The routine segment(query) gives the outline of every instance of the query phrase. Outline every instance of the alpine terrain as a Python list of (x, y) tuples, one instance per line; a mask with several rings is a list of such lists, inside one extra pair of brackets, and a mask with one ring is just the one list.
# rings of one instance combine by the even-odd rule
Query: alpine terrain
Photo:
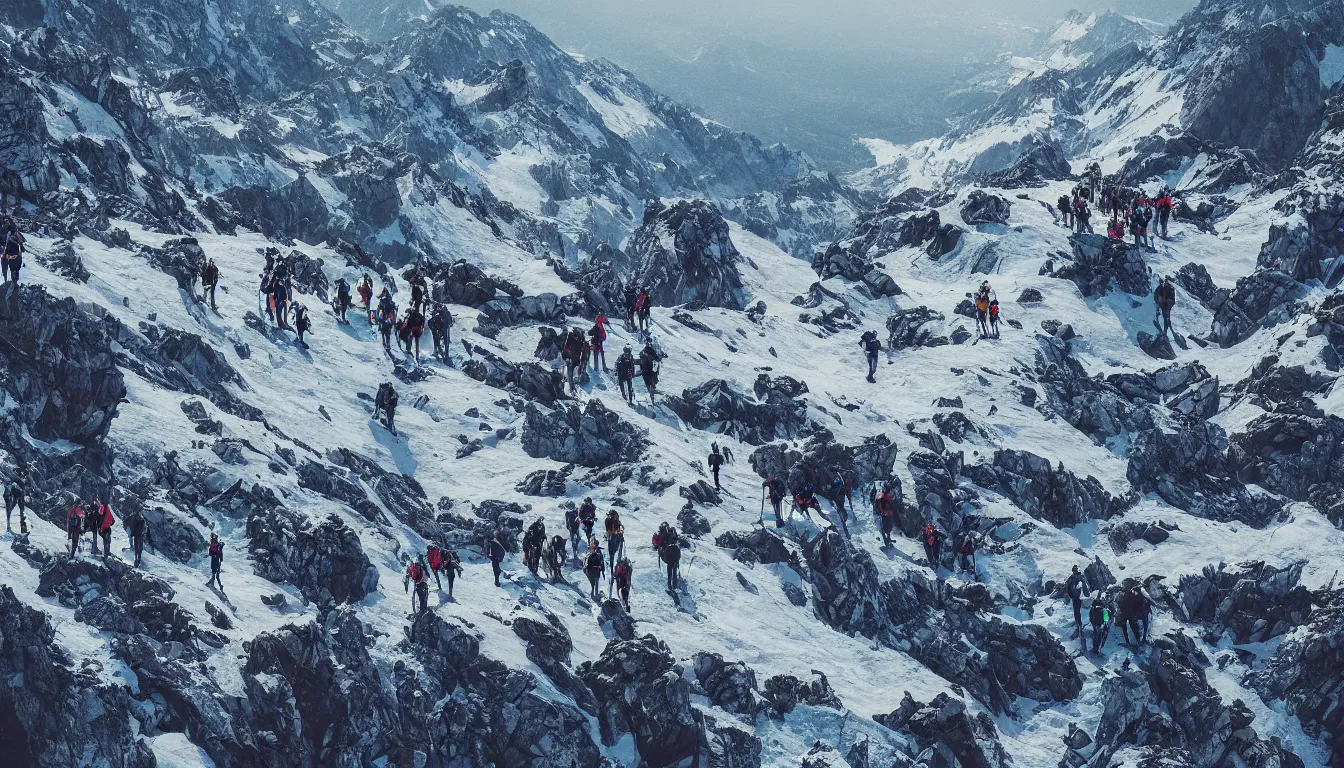
[[(7, 514), (0, 545), (0, 766), (195, 768), (206, 766), (881, 768), (1341, 768), (1344, 760), (1344, 214), (1344, 0), (1206, 0), (1169, 28), (1114, 14), (1074, 14), (980, 84), (999, 95), (938, 138), (900, 147), (873, 142), (880, 164), (845, 177), (820, 171), (806, 155), (703, 118), (610, 62), (568, 55), (519, 17), (444, 6), (365, 38), (315, 0), (9, 0), (0, 5), (0, 362), (0, 471)], [(374, 25), (377, 3), (332, 3)]]

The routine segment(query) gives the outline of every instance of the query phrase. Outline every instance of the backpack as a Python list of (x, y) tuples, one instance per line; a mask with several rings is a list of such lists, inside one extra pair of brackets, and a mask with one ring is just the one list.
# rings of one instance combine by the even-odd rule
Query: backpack
[(424, 575), (423, 568), (417, 563), (412, 563), (408, 570), (408, 574), (411, 580), (418, 583), (423, 579)]
[(212, 559), (218, 558), (222, 559), (222, 550), (223, 546), (222, 542), (215, 542), (210, 544), (209, 549), (209, 554)]

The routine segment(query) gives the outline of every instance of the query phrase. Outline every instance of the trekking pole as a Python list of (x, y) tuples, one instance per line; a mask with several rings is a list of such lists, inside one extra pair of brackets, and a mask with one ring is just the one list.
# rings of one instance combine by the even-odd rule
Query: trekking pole
[(761, 502), (760, 513), (758, 517), (758, 524), (763, 525), (763, 519), (765, 499), (766, 491), (763, 485), (762, 490), (762, 495)]

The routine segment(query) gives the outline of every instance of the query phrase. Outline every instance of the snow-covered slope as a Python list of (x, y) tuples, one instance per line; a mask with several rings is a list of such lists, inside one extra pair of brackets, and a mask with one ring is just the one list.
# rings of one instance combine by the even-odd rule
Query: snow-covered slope
[[(143, 76), (96, 56), (102, 34), (75, 24), (91, 6), (24, 4), (7, 10), (0, 88), (17, 109), (2, 159), (7, 191), (24, 184), (19, 222), (30, 238), (21, 287), (0, 287), (0, 476), (27, 478), (30, 533), (0, 545), (0, 751), (4, 764), (144, 766), (1108, 766), (1337, 766), (1343, 753), (1344, 602), (1335, 573), (1344, 551), (1344, 423), (1337, 377), (1344, 344), (1344, 301), (1338, 291), (1340, 83), (1329, 86), (1289, 171), (1270, 178), (1256, 148), (1165, 133), (1146, 150), (1144, 104), (1193, 126), (1214, 85), (1140, 76), (1147, 59), (1107, 77), (1028, 78), (974, 124), (866, 179), (879, 206), (789, 154), (701, 121), (606, 64), (575, 62), (514, 18), (443, 11), (416, 37), (370, 48), (313, 7), (244, 12), (208, 2), (193, 33), (219, 45), (183, 60), (162, 17), (136, 17), (146, 46), (109, 49)], [(1152, 252), (1068, 232), (1052, 206), (1074, 183), (1066, 166), (1093, 159), (1141, 184), (1191, 178), (1169, 236)], [(563, 534), (565, 513), (586, 498), (621, 515), (634, 574), (630, 608), (593, 598), (575, 560), (556, 584), (526, 571), (517, 544), (533, 520)], [(342, 325), (327, 306), (335, 281), (369, 274), (405, 308), (413, 268), (456, 316), (449, 362), (385, 351), (358, 309)], [(611, 373), (593, 370), (566, 393), (556, 331), (613, 317), (606, 362), (646, 340), (623, 321), (623, 290), (638, 280), (656, 298), (649, 337), (663, 357), (655, 395), (640, 380), (629, 404)], [(1108, 602), (1132, 579), (1154, 605), (1149, 643), (1127, 645), (1117, 626), (1097, 654), (1080, 648), (1063, 585), (1074, 565)], [(113, 559), (65, 558), (64, 511), (98, 496), (147, 516), (151, 545), (138, 572), (117, 525)], [(306, 348), (264, 319), (256, 288), (268, 246), (282, 249), (315, 323)], [(766, 476), (824, 485), (836, 468), (852, 486), (855, 515), (844, 519), (826, 491), (820, 518), (778, 521), (761, 491)], [(430, 542), (455, 546), (465, 562), (452, 594), (431, 588), (428, 612), (414, 615), (400, 576)], [(1311, 29), (1324, 58), (1334, 28), (1326, 7), (1272, 9), (1261, 25)], [(1004, 308), (1000, 337), (979, 338), (968, 297), (988, 279)], [(1151, 286), (1163, 274), (1177, 277), (1174, 344), (1156, 337)], [(665, 520), (681, 531), (680, 585), (671, 591), (650, 539)], [(283, 61), (235, 31), (261, 23), (293, 26)], [(217, 312), (200, 303), (194, 270), (208, 257), (223, 271)], [(878, 488), (902, 497), (888, 547), (867, 499)], [(1009, 145), (1033, 135), (1025, 160), (976, 167), (991, 136)], [(381, 383), (398, 389), (397, 434), (372, 417)], [(887, 347), (869, 384), (859, 331), (876, 330)], [(209, 588), (205, 541), (224, 540), (223, 591)], [(498, 589), (482, 550), (495, 530), (509, 551)], [(948, 536), (938, 562), (930, 563), (919, 538), (927, 522)], [(716, 492), (704, 461), (715, 443), (732, 453)], [(952, 549), (973, 531), (979, 547), (972, 569), (958, 569)], [(1261, 32), (1227, 24), (1225, 60)], [(1236, 11), (1201, 6), (1181, 29)], [(1247, 164), (1245, 178), (1202, 169)], [(27, 30), (46, 12), (58, 31)], [(807, 241), (835, 241), (806, 261)]]

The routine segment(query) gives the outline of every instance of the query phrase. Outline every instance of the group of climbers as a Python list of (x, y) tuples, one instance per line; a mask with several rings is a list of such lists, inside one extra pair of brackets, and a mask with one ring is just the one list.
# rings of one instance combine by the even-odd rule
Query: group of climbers
[(66, 518), (66, 530), (69, 541), (69, 555), (72, 559), (78, 555), (80, 542), (85, 533), (89, 534), (91, 555), (100, 556), (99, 546), (100, 540), (102, 544), (102, 557), (105, 559), (111, 556), (111, 542), (112, 528), (115, 518), (109, 505), (95, 495), (89, 505), (88, 512), (78, 501), (68, 510)]
[(428, 579), (432, 574), (439, 590), (443, 589), (442, 577), (446, 577), (448, 585), (448, 597), (452, 599), (455, 580), (463, 571), (460, 557), (454, 548), (433, 544), (429, 544), (424, 555), (418, 555), (409, 563), (403, 578), (404, 591), (409, 591), (413, 584), (414, 588), (412, 595), (412, 614), (418, 613), (428, 609)]
[(1133, 236), (1134, 244), (1151, 250), (1155, 248), (1154, 234), (1163, 239), (1168, 238), (1168, 226), (1174, 207), (1174, 200), (1170, 191), (1164, 187), (1155, 197), (1149, 197), (1141, 190), (1128, 190), (1121, 186), (1103, 188), (1102, 195), (1102, 207), (1110, 216), (1106, 234), (1112, 240), (1123, 240), (1127, 233)]
[(624, 293), (624, 302), (626, 314), (626, 323), (628, 328), (647, 332), (649, 328), (649, 322), (651, 310), (651, 299), (646, 290), (633, 284), (626, 287)]
[(1089, 233), (1093, 231), (1090, 224), (1091, 210), (1090, 206), (1095, 198), (1096, 190), (1092, 184), (1079, 183), (1068, 193), (1061, 195), (1058, 199), (1056, 204), (1062, 216), (1065, 226), (1079, 233)]
[(977, 319), (977, 325), (982, 338), (999, 338), (1000, 308), (997, 296), (986, 279), (981, 284), (976, 293), (973, 300)]
[[(1131, 578), (1126, 578), (1121, 584), (1119, 592), (1110, 597), (1103, 591), (1099, 590), (1092, 600), (1088, 612), (1088, 624), (1092, 631), (1090, 648), (1092, 654), (1097, 655), (1101, 653), (1112, 626), (1118, 623), (1121, 628), (1125, 644), (1132, 647), (1148, 641), (1152, 618), (1153, 601), (1147, 595), (1140, 584)], [(1089, 647), (1080, 616), (1083, 595), (1089, 593), (1084, 578), (1075, 564), (1071, 575), (1065, 584), (1065, 591), (1074, 609), (1075, 636), (1085, 652)]]

